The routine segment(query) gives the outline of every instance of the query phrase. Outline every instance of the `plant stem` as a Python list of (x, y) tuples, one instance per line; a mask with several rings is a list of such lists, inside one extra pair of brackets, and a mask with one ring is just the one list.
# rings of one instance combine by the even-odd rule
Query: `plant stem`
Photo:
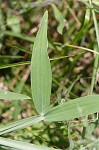
[[(96, 54), (94, 65), (93, 73), (92, 78), (91, 85), (90, 94), (94, 93), (93, 92), (95, 81), (97, 70), (98, 66), (99, 56)], [(94, 10), (93, 8), (92, 11), (92, 12), (94, 23), (96, 35), (98, 47), (96, 50), (98, 53), (99, 51), (99, 34), (98, 25), (96, 17)], [(93, 1), (89, 0), (89, 2), (91, 6), (92, 7), (93, 7), (92, 2)]]

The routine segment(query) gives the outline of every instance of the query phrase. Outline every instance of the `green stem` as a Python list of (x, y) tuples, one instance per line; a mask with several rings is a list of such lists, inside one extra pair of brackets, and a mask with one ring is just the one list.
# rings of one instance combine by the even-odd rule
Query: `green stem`
[[(93, 90), (94, 88), (96, 75), (98, 66), (99, 57), (96, 53), (96, 55), (94, 63), (93, 73), (91, 82), (91, 86), (89, 94), (91, 95), (93, 92)], [(94, 10), (94, 9), (91, 10), (92, 12), (94, 23), (96, 35), (98, 47), (96, 50), (96, 52), (99, 52), (99, 36), (98, 25), (96, 17)], [(85, 138), (87, 126), (88, 126), (88, 116), (86, 116), (86, 124), (84, 126), (82, 134), (82, 138)], [(93, 8), (92, 2), (93, 1), (89, 0), (90, 6)]]
[[(94, 93), (93, 92), (95, 81), (97, 70), (98, 66), (99, 56), (96, 54), (94, 65), (93, 73), (92, 78), (91, 85), (90, 94)], [(92, 12), (94, 23), (96, 35), (98, 47), (96, 50), (98, 53), (99, 51), (99, 34), (98, 25), (96, 17), (94, 10), (93, 8), (92, 11)], [(92, 7), (93, 7), (92, 2), (93, 1), (89, 0), (89, 2), (91, 6)]]
[(34, 40), (32, 36), (32, 38), (26, 35), (20, 34), (21, 33), (16, 33), (11, 31), (5, 30), (0, 30), (0, 35), (2, 33), (6, 35), (11, 36), (25, 40), (29, 42), (32, 42), (32, 44)]

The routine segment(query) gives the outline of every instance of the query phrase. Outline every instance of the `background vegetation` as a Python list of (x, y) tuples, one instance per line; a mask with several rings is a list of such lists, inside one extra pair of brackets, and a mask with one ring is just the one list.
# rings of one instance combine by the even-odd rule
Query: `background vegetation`
[[(0, 3), (0, 89), (8, 90), (13, 92), (22, 93), (31, 97), (30, 78), (30, 62), (32, 50), (33, 45), (35, 37), (40, 25), (40, 21), (45, 11), (48, 10), (49, 15), (48, 28), (48, 40), (49, 44), (48, 51), (51, 62), (53, 77), (51, 100), (51, 104), (55, 105), (66, 102), (72, 99), (90, 94), (99, 94), (99, 78), (98, 59), (98, 55), (89, 51), (89, 49), (96, 51), (98, 51), (99, 47), (97, 45), (97, 31), (94, 25), (93, 14), (89, 12), (89, 10), (85, 4), (80, 1), (74, 0), (64, 0), (60, 1), (56, 0), (45, 0), (47, 1), (39, 0), (35, 1), (31, 0), (24, 0), (20, 1), (14, 0), (13, 1), (1, 0)], [(51, 123), (44, 123), (42, 122), (32, 126), (19, 131), (13, 132), (9, 134), (4, 134), (3, 137), (14, 139), (31, 143), (44, 145), (48, 146), (52, 146), (56, 148), (67, 149), (68, 147), (72, 149), (92, 149), (94, 148), (99, 149), (98, 139), (99, 131), (98, 114), (94, 114), (89, 116), (87, 120), (85, 117), (66, 122)], [(25, 118), (32, 116), (36, 114), (35, 108), (31, 106), (32, 100), (16, 101), (13, 102), (6, 100), (3, 101), (0, 101), (0, 118), (1, 126), (13, 121)], [(98, 0), (97, 3), (93, 3), (94, 10), (96, 14), (96, 20), (99, 24), (99, 11)], [(94, 75), (92, 74), (94, 69)], [(63, 26), (64, 28), (62, 32)]]

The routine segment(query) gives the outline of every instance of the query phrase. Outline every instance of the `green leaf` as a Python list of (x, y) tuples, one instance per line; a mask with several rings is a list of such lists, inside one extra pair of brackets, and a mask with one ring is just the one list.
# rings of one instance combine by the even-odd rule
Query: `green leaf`
[(62, 34), (64, 26), (65, 26), (65, 24), (63, 16), (57, 7), (53, 4), (50, 6), (52, 6), (56, 20), (59, 22), (59, 26), (57, 27), (57, 31), (61, 34)]
[(18, 66), (30, 64), (30, 61), (23, 61), (25, 62), (14, 63), (12, 64), (0, 65), (0, 69), (4, 69), (12, 67), (17, 67)]
[(1, 33), (6, 35), (11, 36), (25, 40), (29, 42), (32, 42), (33, 44), (33, 36), (32, 38), (24, 34), (18, 33), (12, 31), (6, 30), (0, 30), (0, 35)]
[[(82, 37), (85, 33), (89, 31), (87, 28), (88, 28), (89, 22), (90, 22), (90, 18), (91, 16), (90, 16), (90, 13), (91, 13), (90, 9), (86, 9), (86, 12), (85, 12), (85, 17), (84, 17), (84, 20), (83, 23), (79, 31), (72, 41), (71, 44), (74, 44), (77, 43)], [(87, 31), (85, 32), (85, 31)], [(87, 29), (87, 30), (86, 29)]]
[(37, 145), (24, 142), (13, 140), (5, 138), (0, 137), (0, 145), (5, 146), (10, 148), (14, 148), (18, 150), (54, 150), (54, 148), (50, 148), (43, 146), (41, 146)]
[(10, 47), (16, 50), (21, 51), (27, 53), (31, 55), (32, 54), (30, 50), (23, 47), (19, 45), (7, 45)]
[(12, 59), (16, 59), (23, 58), (23, 56), (19, 56), (15, 55), (17, 56), (4, 55), (0, 55), (0, 59), (6, 59), (7, 58)]
[(90, 9), (86, 9), (85, 17), (84, 20), (82, 28), (88, 27), (87, 26), (89, 23), (91, 17), (90, 14), (90, 12), (91, 14)]
[(1, 99), (14, 100), (18, 100), (31, 99), (30, 97), (25, 95), (11, 92), (2, 90), (0, 90), (0, 99), (3, 100)]
[(0, 135), (11, 132), (23, 129), (28, 126), (30, 126), (39, 122), (44, 119), (41, 117), (43, 116), (35, 116), (27, 118), (14, 122), (15, 123), (11, 123), (5, 126), (0, 128)]
[(75, 99), (59, 105), (49, 110), (45, 115), (45, 121), (51, 122), (54, 121), (61, 121), (74, 119), (80, 117), (94, 113), (98, 112), (99, 110), (99, 96), (95, 95), (89, 95), (91, 96), (87, 96)]
[(47, 40), (47, 28), (48, 16), (48, 12), (46, 11), (43, 17), (41, 25), (36, 37), (34, 44), (32, 56), (31, 63), (31, 83), (32, 95), (33, 99), (36, 109), (39, 114), (44, 113), (48, 110), (50, 101), (51, 88), (52, 76), (50, 63), (47, 52), (48, 41)]

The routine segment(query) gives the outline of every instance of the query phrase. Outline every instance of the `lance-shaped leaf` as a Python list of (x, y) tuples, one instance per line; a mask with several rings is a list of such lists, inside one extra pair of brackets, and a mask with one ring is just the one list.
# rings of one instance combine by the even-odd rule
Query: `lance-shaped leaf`
[(51, 109), (46, 113), (45, 117), (45, 121), (51, 122), (52, 121), (61, 121), (74, 119), (80, 117), (94, 113), (98, 112), (99, 110), (99, 96), (95, 95), (90, 95), (92, 96), (87, 96), (75, 99), (59, 105)]
[(62, 34), (64, 26), (65, 26), (65, 24), (63, 16), (56, 6), (54, 4), (50, 5), (52, 6), (56, 20), (60, 23), (59, 24), (57, 28), (57, 31), (61, 34)]
[(48, 41), (47, 40), (47, 28), (48, 16), (48, 12), (46, 11), (43, 17), (40, 28), (37, 34), (34, 44), (32, 56), (31, 63), (31, 83), (32, 95), (33, 99), (36, 109), (39, 114), (43, 113), (47, 110), (48, 110), (49, 105), (50, 101), (51, 88), (52, 76), (50, 63), (47, 52)]
[(44, 119), (43, 118), (42, 116), (34, 116), (32, 117), (27, 118), (14, 122), (15, 123), (11, 123), (5, 126), (0, 128), (0, 135), (11, 132), (16, 131), (22, 129), (23, 129), (28, 126), (30, 126), (39, 122)]
[(11, 92), (2, 90), (0, 90), (0, 100), (4, 99), (9, 100), (18, 100), (31, 99), (30, 97), (25, 95)]
[(37, 145), (24, 142), (13, 140), (0, 137), (0, 144), (1, 146), (5, 146), (11, 148), (13, 148), (14, 150), (14, 148), (18, 150), (54, 150), (54, 148), (44, 147), (46, 146), (41, 146)]

